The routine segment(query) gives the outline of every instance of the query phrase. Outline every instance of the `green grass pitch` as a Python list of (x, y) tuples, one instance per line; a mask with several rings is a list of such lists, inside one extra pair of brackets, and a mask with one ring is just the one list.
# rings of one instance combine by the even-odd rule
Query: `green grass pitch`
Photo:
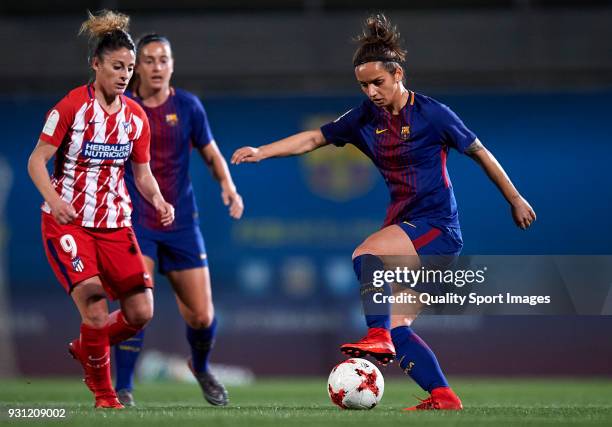
[[(315, 426), (369, 426), (373, 427), (410, 425), (443, 426), (505, 425), (510, 426), (539, 425), (599, 425), (612, 426), (612, 379), (593, 380), (575, 379), (546, 379), (458, 378), (451, 382), (464, 402), (465, 410), (461, 412), (402, 412), (401, 408), (417, 403), (416, 395), (424, 398), (424, 394), (409, 380), (394, 379), (387, 382), (383, 399), (380, 405), (371, 411), (344, 411), (332, 405), (327, 396), (325, 379), (295, 379), (261, 380), (252, 385), (230, 388), (231, 405), (224, 408), (211, 407), (202, 399), (198, 385), (168, 383), (138, 384), (136, 395), (138, 407), (119, 411), (97, 410), (92, 409), (92, 398), (85, 386), (76, 379), (32, 379), (0, 380), (0, 424), (15, 425), (47, 424), (57, 426), (97, 425), (132, 426), (210, 427), (215, 426)], [(66, 408), (67, 417), (63, 419), (17, 419), (8, 417), (8, 408)]]

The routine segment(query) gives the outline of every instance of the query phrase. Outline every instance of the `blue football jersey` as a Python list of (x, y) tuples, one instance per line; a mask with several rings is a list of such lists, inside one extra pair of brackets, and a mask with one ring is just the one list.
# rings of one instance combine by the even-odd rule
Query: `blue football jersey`
[(197, 222), (198, 214), (192, 185), (189, 175), (190, 156), (192, 147), (201, 148), (207, 145), (214, 139), (209, 125), (204, 107), (196, 96), (186, 91), (172, 88), (171, 94), (163, 104), (152, 109), (144, 105), (139, 97), (130, 92), (125, 93), (139, 103), (148, 117), (151, 131), (150, 157), (150, 165), (165, 200), (175, 207), (175, 221), (170, 227), (162, 227), (154, 207), (146, 201), (135, 187), (131, 165), (126, 166), (126, 182), (133, 204), (132, 222), (149, 229), (174, 230), (192, 226)]
[(383, 108), (378, 107), (368, 99), (333, 122), (322, 126), (321, 131), (328, 142), (340, 147), (350, 142), (370, 158), (381, 173), (390, 192), (390, 202), (384, 222), (384, 226), (423, 218), (434, 225), (459, 228), (456, 202), (446, 165), (447, 155), (451, 147), (462, 153), (476, 139), (476, 135), (468, 129), (455, 113), (445, 105), (429, 97), (411, 91), (406, 105), (398, 115), (393, 115)]

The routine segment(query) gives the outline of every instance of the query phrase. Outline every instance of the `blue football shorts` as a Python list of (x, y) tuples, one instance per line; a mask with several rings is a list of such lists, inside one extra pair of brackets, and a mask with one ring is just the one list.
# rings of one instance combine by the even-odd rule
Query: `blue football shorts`
[(155, 261), (158, 266), (158, 270), (162, 275), (172, 271), (177, 271), (208, 266), (207, 256), (203, 237), (198, 226), (189, 227), (176, 230), (163, 231), (153, 230), (134, 224), (133, 227), (143, 255), (149, 257)]
[(463, 242), (460, 228), (442, 227), (437, 225), (435, 226), (425, 220), (418, 219), (413, 221), (404, 221), (397, 224), (408, 236), (412, 242), (418, 255), (426, 256), (431, 255), (451, 255), (458, 256), (463, 246)]
[[(397, 224), (408, 236), (412, 242), (421, 261), (421, 265), (427, 269), (438, 270), (442, 270), (451, 269), (455, 266), (463, 246), (461, 230), (458, 228), (433, 225), (426, 220), (421, 219), (417, 219), (412, 221), (404, 221)], [(442, 291), (440, 284), (434, 283), (419, 283), (413, 289), (418, 292), (425, 292), (434, 294), (438, 294)]]

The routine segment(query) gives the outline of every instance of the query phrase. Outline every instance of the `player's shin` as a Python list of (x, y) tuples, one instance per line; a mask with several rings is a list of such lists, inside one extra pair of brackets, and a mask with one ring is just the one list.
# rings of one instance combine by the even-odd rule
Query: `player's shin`
[(353, 267), (360, 284), (360, 293), (364, 315), (368, 328), (383, 328), (389, 331), (391, 322), (390, 320), (391, 306), (387, 299), (392, 293), (390, 284), (380, 279), (384, 270), (384, 264), (380, 257), (369, 254), (364, 254), (358, 256), (353, 259)]

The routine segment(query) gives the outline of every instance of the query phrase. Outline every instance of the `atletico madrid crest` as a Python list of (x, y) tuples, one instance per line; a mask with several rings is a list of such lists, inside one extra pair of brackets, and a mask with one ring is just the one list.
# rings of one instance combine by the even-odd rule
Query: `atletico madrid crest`
[(410, 134), (410, 126), (406, 125), (407, 126), (402, 126), (400, 134), (400, 138), (405, 141), (406, 140), (409, 138)]
[(73, 269), (76, 272), (83, 272), (84, 270), (84, 265), (80, 257), (79, 256), (75, 256), (71, 261)]

